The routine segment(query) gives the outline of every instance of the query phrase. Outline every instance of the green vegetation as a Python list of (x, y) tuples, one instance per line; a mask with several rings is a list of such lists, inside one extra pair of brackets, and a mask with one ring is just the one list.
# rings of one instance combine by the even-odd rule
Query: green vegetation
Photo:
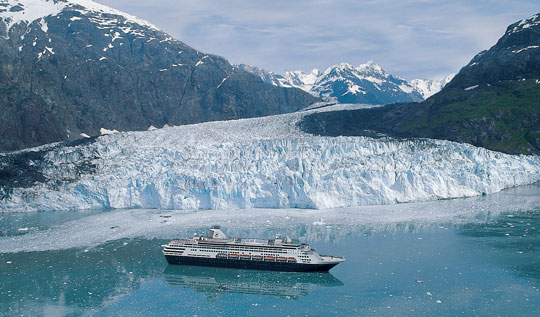
[(494, 85), (482, 85), (475, 89), (469, 90), (455, 89), (448, 91), (445, 97), (445, 101), (435, 100), (437, 107), (432, 107), (417, 120), (412, 121), (403, 127), (406, 132), (416, 135), (422, 135), (436, 137), (443, 131), (448, 131), (451, 127), (456, 134), (449, 137), (456, 140), (468, 142), (475, 139), (477, 144), (492, 149), (510, 153), (538, 153), (538, 141), (540, 134), (540, 85), (534, 79), (515, 81), (504, 81)]

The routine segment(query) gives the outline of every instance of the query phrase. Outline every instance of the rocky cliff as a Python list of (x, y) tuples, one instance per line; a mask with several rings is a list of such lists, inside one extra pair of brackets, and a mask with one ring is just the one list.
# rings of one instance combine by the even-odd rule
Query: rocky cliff
[(9, 0), (0, 3), (0, 130), (0, 151), (13, 150), (58, 141), (96, 135), (108, 130), (145, 130), (152, 127), (260, 116), (296, 111), (316, 101), (316, 98), (298, 89), (288, 89), (266, 84), (256, 76), (231, 65), (224, 58), (200, 52), (173, 38), (149, 23), (89, 0)]

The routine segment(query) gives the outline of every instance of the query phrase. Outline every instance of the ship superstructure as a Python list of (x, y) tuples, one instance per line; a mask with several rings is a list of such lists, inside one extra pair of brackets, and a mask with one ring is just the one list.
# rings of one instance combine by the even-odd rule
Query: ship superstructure
[(275, 239), (239, 238), (229, 238), (218, 226), (211, 228), (208, 237), (194, 236), (193, 238), (172, 240), (164, 247), (163, 252), (169, 264), (181, 264), (251, 269), (282, 271), (326, 271), (346, 260), (343, 258), (324, 255), (320, 255), (308, 245), (303, 243), (296, 239), (291, 239), (286, 236), (276, 235)]

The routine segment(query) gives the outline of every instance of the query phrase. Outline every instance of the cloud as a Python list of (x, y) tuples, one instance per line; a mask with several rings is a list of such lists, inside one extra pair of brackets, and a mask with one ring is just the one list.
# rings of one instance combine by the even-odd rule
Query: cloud
[(247, 63), (280, 73), (290, 70), (322, 68), (344, 61), (354, 64), (361, 64), (372, 58), (390, 72), (408, 78), (437, 78), (458, 70), (470, 60), (476, 53), (493, 45), (504, 32), (507, 25), (538, 12), (536, 0), (509, 1), (495, 0), (468, 1), (464, 0), (404, 0), (400, 1), (382, 0), (331, 0), (275, 0), (271, 1), (255, 0), (203, 0), (199, 1), (185, 0), (170, 1), (162, 0), (149, 1), (135, 0), (96, 0), (102, 3), (148, 20), (185, 43), (199, 50), (223, 56), (233, 63)]

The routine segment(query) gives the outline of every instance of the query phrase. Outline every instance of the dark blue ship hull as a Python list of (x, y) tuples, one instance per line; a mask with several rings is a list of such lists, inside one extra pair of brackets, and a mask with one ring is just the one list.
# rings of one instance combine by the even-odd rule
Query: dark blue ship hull
[(326, 272), (339, 263), (323, 264), (306, 264), (286, 262), (268, 261), (256, 261), (252, 260), (230, 259), (208, 258), (195, 257), (165, 255), (166, 259), (169, 264), (190, 265), (200, 266), (217, 267), (243, 269), (263, 270), (274, 271), (297, 272)]

